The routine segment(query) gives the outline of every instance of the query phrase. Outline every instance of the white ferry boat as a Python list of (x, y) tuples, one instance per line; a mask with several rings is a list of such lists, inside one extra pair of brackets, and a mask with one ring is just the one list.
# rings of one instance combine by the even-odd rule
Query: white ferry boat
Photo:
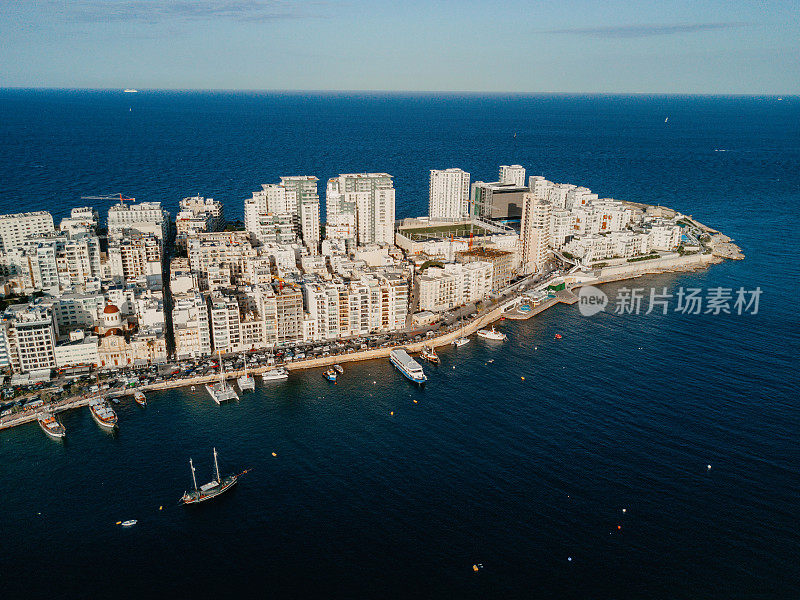
[(394, 349), (390, 352), (390, 360), (395, 367), (405, 376), (410, 380), (419, 384), (423, 384), (428, 380), (421, 366), (402, 348)]
[(283, 380), (288, 379), (289, 375), (287, 370), (283, 367), (279, 367), (265, 372), (261, 375), (262, 381), (270, 381)]
[(477, 332), (478, 336), (484, 339), (495, 341), (503, 341), (507, 339), (506, 334), (496, 331), (493, 326), (492, 328), (488, 330), (484, 329)]

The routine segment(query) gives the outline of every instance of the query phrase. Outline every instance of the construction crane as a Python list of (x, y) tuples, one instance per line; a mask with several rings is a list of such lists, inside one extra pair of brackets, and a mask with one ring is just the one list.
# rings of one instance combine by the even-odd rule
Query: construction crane
[(109, 195), (87, 196), (81, 196), (81, 200), (119, 200), (120, 205), (124, 205), (124, 201), (134, 202), (136, 198), (129, 198), (123, 197), (123, 193), (116, 193)]

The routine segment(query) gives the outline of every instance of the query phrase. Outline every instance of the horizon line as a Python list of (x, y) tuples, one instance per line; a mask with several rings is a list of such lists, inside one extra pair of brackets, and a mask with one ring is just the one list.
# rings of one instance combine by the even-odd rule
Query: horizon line
[(126, 89), (137, 89), (136, 93), (151, 92), (189, 92), (244, 93), (305, 94), (366, 94), (449, 95), (502, 96), (682, 96), (711, 97), (800, 97), (800, 92), (654, 92), (640, 91), (636, 92), (616, 91), (599, 92), (595, 91), (487, 91), (465, 90), (400, 90), (378, 89), (339, 89), (263, 88), (153, 88), (91, 87), (39, 86), (0, 86), (0, 90), (27, 91), (76, 91), (99, 92), (122, 92)]

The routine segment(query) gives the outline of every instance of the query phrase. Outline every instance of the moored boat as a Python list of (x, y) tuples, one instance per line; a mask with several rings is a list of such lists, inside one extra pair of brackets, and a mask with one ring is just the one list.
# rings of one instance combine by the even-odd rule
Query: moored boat
[(288, 372), (284, 367), (279, 367), (274, 369), (267, 371), (261, 374), (262, 381), (268, 381), (281, 380), (288, 379)]
[(332, 368), (326, 370), (323, 374), (323, 375), (327, 380), (332, 382), (336, 382), (337, 378), (337, 371)]
[(507, 338), (506, 334), (496, 331), (493, 326), (492, 328), (488, 330), (484, 329), (477, 332), (478, 336), (484, 339), (495, 341), (503, 341)]
[(138, 391), (134, 393), (134, 399), (137, 404), (142, 407), (146, 407), (147, 405), (147, 401), (146, 397), (143, 392), (139, 391)]
[(246, 357), (242, 357), (244, 358), (244, 371), (243, 375), (236, 380), (240, 390), (243, 392), (247, 390), (254, 391), (255, 389), (255, 382), (254, 378), (247, 373)]
[(452, 342), (452, 345), (456, 347), (460, 347), (469, 343), (470, 339), (466, 337), (459, 337)]
[(428, 380), (422, 368), (407, 352), (404, 348), (393, 349), (390, 353), (390, 360), (395, 367), (407, 378), (417, 384), (423, 384)]
[(419, 356), (423, 359), (433, 364), (440, 364), (440, 359), (432, 346), (430, 347), (424, 347)]
[(118, 418), (112, 407), (102, 398), (94, 398), (89, 404), (90, 412), (93, 418), (99, 426), (108, 429), (115, 429), (118, 423)]
[(219, 382), (215, 384), (206, 384), (205, 387), (207, 391), (212, 398), (218, 405), (233, 400), (238, 400), (238, 395), (232, 386), (227, 383), (222, 358), (220, 353), (219, 361), (220, 375)]
[(343, 374), (344, 372), (344, 370), (342, 366), (338, 364), (334, 364), (336, 365), (333, 365), (333, 369), (339, 374)]
[(249, 471), (246, 470), (241, 473), (229, 475), (223, 478), (220, 475), (216, 449), (214, 448), (213, 452), (216, 478), (210, 482), (198, 487), (196, 480), (196, 474), (191, 457), (189, 462), (194, 486), (194, 491), (186, 491), (178, 503), (185, 504), (196, 504), (213, 498), (225, 492), (235, 485), (240, 477)]
[(136, 525), (138, 522), (138, 520), (134, 519), (130, 520), (127, 520), (120, 523), (121, 527), (128, 527)]
[(66, 431), (63, 425), (55, 417), (50, 411), (44, 411), (38, 415), (37, 419), (40, 426), (46, 434), (56, 439), (60, 439), (65, 437)]

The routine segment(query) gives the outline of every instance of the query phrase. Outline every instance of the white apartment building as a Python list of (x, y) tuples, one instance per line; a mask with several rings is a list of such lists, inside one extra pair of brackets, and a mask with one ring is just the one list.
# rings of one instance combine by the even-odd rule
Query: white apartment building
[(542, 176), (529, 176), (528, 185), (530, 191), (533, 195), (534, 199), (541, 200), (549, 200), (550, 191), (555, 184)]
[(4, 327), (4, 335), (6, 340), (11, 367), (14, 372), (23, 373), (56, 367), (55, 352), (55, 329), (52, 311), (49, 307), (20, 304), (8, 307), (3, 315), (0, 327)]
[(525, 174), (526, 172), (524, 167), (520, 165), (501, 165), (499, 169), (499, 182), (505, 184), (509, 184), (517, 186), (525, 186)]
[(435, 267), (430, 267), (420, 276), (416, 280), (420, 311), (442, 312), (464, 304), (481, 300), (487, 297), (492, 291), (493, 266), (491, 262), (477, 261), (476, 262), (447, 264), (443, 268)]
[(311, 176), (292, 176), (290, 177), (281, 177), (281, 184), (286, 190), (287, 194), (294, 194), (296, 199), (297, 207), (294, 214), (299, 222), (299, 232), (305, 245), (312, 254), (319, 254), (320, 230), (320, 201), (317, 189), (318, 178)]
[(653, 250), (666, 251), (673, 251), (677, 249), (681, 242), (681, 238), (682, 234), (680, 226), (668, 224), (654, 224), (649, 229), (649, 245)]
[(605, 199), (591, 201), (587, 204), (574, 206), (572, 210), (574, 217), (573, 229), (576, 235), (590, 235), (623, 230), (633, 222), (633, 209), (616, 200)]
[(601, 235), (595, 234), (578, 237), (567, 244), (564, 249), (574, 256), (582, 260), (583, 264), (588, 265), (601, 261), (618, 258), (631, 258), (646, 254), (651, 250), (650, 241), (648, 234), (629, 231), (620, 231)]
[(598, 200), (598, 195), (591, 192), (591, 190), (587, 188), (578, 186), (580, 187), (575, 187), (567, 191), (565, 209), (572, 210), (575, 208), (584, 206)]
[(59, 225), (59, 230), (72, 236), (78, 233), (88, 233), (95, 230), (99, 223), (99, 213), (91, 207), (76, 207), (71, 209), (70, 217), (63, 218)]
[(98, 346), (99, 338), (96, 336), (86, 336), (82, 330), (71, 331), (67, 340), (55, 346), (55, 361), (58, 368), (71, 366), (88, 365), (96, 366), (100, 364)]
[(247, 271), (247, 262), (256, 257), (258, 253), (251, 243), (247, 232), (218, 232), (216, 233), (202, 233), (187, 239), (187, 251), (191, 270), (197, 275), (201, 290), (206, 290), (210, 288), (209, 281), (214, 278), (213, 274), (228, 273), (227, 277), (233, 285), (237, 285)]
[(393, 245), (394, 237), (395, 203), (395, 192), (392, 181), (392, 176), (385, 173), (364, 173), (362, 174), (343, 174), (328, 181), (326, 192), (326, 203), (327, 223), (337, 227), (344, 222), (354, 223), (357, 245), (363, 245), (372, 243)]
[(523, 273), (533, 273), (541, 269), (549, 256), (549, 247), (551, 235), (551, 223), (552, 207), (549, 201), (534, 198), (532, 192), (524, 195), (520, 234), (520, 266)]
[(53, 313), (56, 327), (56, 333), (59, 339), (66, 336), (72, 331), (78, 329), (91, 329), (98, 325), (102, 319), (103, 310), (106, 304), (105, 298), (102, 294), (96, 293), (79, 294), (67, 293), (48, 301)]
[(162, 256), (160, 239), (154, 234), (143, 234), (134, 230), (121, 230), (115, 237), (109, 240), (108, 255), (112, 277), (124, 282), (133, 282), (140, 279), (146, 280), (147, 286), (160, 288), (162, 284)]
[[(215, 231), (221, 229), (224, 225), (224, 208), (221, 202), (216, 201), (212, 198), (206, 198), (199, 196), (183, 198), (179, 203), (179, 208), (181, 213), (185, 212), (205, 222), (207, 231)], [(180, 226), (177, 232), (180, 233)]]
[(289, 214), (275, 214), (259, 213), (255, 214), (251, 213), (246, 220), (246, 229), (259, 244), (292, 244), (296, 242), (296, 236), (294, 224), (294, 217)]
[(430, 170), (429, 197), (429, 215), (432, 220), (457, 220), (469, 217), (470, 174), (456, 167), (444, 170)]
[(307, 314), (316, 324), (312, 329), (315, 340), (324, 340), (364, 335), (376, 332), (388, 332), (402, 329), (405, 325), (408, 312), (408, 282), (404, 277), (395, 274), (387, 275), (365, 274), (360, 278), (349, 281), (325, 282), (306, 282), (303, 286), (303, 296)]
[(561, 208), (556, 208), (554, 206), (551, 214), (550, 233), (550, 246), (558, 251), (563, 248), (565, 244), (575, 233), (574, 222), (575, 224), (575, 216), (571, 212)]
[(6, 252), (17, 249), (22, 249), (27, 238), (35, 236), (44, 236), (55, 232), (52, 215), (44, 210), (34, 212), (0, 215), (0, 252)]
[(298, 215), (298, 203), (296, 190), (287, 188), (280, 184), (261, 184), (262, 189), (253, 193), (252, 197), (244, 201), (245, 226), (248, 232), (254, 233), (254, 220), (260, 215)]
[(175, 344), (175, 355), (180, 360), (198, 358), (211, 355), (212, 349), (208, 307), (204, 297), (198, 292), (174, 295), (172, 315)]
[(161, 206), (161, 202), (141, 202), (141, 203), (127, 205), (123, 203), (110, 207), (108, 213), (108, 231), (109, 237), (114, 237), (129, 229), (137, 231), (143, 234), (151, 234), (156, 236), (162, 243), (166, 236), (170, 220), (169, 215)]

